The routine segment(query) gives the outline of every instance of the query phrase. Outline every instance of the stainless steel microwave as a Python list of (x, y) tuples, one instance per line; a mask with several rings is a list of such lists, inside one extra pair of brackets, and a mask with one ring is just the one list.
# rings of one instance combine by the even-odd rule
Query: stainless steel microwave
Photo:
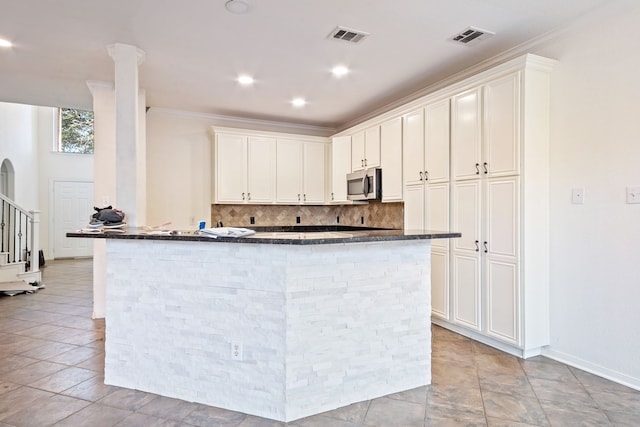
[(381, 168), (370, 168), (367, 169), (348, 174), (347, 175), (347, 194), (348, 200), (355, 201), (380, 200), (382, 199), (382, 187)]

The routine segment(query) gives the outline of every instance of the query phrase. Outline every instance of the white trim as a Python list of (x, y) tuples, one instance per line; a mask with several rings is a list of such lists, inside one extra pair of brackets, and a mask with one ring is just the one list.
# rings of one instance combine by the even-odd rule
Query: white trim
[(622, 373), (585, 360), (559, 351), (548, 348), (542, 350), (542, 355), (549, 358), (582, 370), (614, 382), (640, 391), (640, 378), (631, 377)]
[(312, 125), (307, 125), (257, 119), (239, 117), (222, 115), (205, 113), (194, 112), (156, 107), (150, 107), (148, 112), (154, 112), (185, 117), (196, 118), (210, 120), (215, 120), (238, 123), (238, 126), (255, 126), (288, 129), (297, 132), (310, 132), (323, 135), (328, 137), (336, 132), (336, 128)]
[(272, 138), (281, 139), (300, 140), (323, 143), (327, 144), (331, 143), (332, 139), (328, 137), (323, 137), (279, 132), (265, 131), (256, 131), (238, 128), (234, 128), (215, 126), (211, 126), (210, 130), (213, 135), (220, 133), (225, 133), (240, 134), (244, 136)]

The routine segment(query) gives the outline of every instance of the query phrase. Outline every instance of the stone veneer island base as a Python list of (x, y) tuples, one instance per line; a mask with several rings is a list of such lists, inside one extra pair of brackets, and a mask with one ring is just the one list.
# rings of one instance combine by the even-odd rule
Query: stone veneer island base
[(406, 240), (365, 241), (325, 240), (320, 244), (267, 244), (268, 239), (243, 239), (243, 244), (221, 241), (127, 240), (120, 237), (107, 240), (107, 290), (105, 383), (242, 412), (281, 421), (290, 421), (354, 403), (429, 384), (431, 379), (430, 284), (430, 237)]

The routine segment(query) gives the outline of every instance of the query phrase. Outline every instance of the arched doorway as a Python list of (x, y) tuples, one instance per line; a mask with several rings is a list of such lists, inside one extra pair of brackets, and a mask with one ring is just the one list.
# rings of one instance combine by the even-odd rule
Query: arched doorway
[(12, 164), (9, 159), (4, 159), (0, 167), (0, 194), (5, 196), (14, 201), (14, 169)]

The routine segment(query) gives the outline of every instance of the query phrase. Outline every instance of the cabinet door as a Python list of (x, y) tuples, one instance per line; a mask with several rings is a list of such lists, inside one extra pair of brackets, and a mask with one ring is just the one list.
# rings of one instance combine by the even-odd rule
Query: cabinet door
[(481, 118), (480, 109), (481, 89), (477, 88), (462, 93), (453, 97), (451, 108), (451, 144), (453, 176), (455, 180), (471, 179), (480, 177), (481, 163)]
[(352, 171), (361, 170), (365, 168), (364, 162), (365, 152), (365, 135), (364, 130), (355, 134), (351, 138), (351, 167)]
[(450, 101), (447, 99), (440, 102), (429, 105), (425, 108), (425, 139), (424, 160), (426, 175), (425, 179), (429, 182), (445, 182), (449, 180), (450, 134)]
[(370, 128), (365, 131), (365, 137), (364, 164), (365, 168), (374, 167), (379, 167), (381, 162), (380, 145), (380, 126), (375, 126)]
[(331, 201), (340, 202), (347, 202), (347, 195), (346, 176), (351, 170), (351, 136), (333, 137), (332, 146), (332, 182)]
[(404, 184), (409, 185), (418, 184), (423, 182), (424, 174), (424, 121), (423, 108), (404, 115), (403, 122), (403, 168)]
[(433, 248), (431, 254), (431, 289), (432, 315), (448, 320), (449, 318), (449, 252), (442, 251), (437, 248)]
[(382, 169), (382, 201), (402, 201), (403, 197), (402, 164), (402, 118), (398, 117), (382, 124), (380, 130), (380, 150), (381, 156), (380, 161), (380, 165)]
[[(439, 184), (426, 184), (425, 189), (425, 229), (437, 231), (449, 231), (449, 183), (441, 183)], [(447, 251), (449, 247), (449, 239), (434, 239), (432, 242), (432, 248), (439, 248), (444, 251)]]
[(303, 146), (300, 141), (288, 140), (278, 140), (276, 146), (276, 201), (279, 203), (298, 203), (302, 202), (302, 191), (301, 193), (303, 174)]
[(304, 203), (315, 204), (323, 204), (325, 195), (325, 143), (304, 142), (303, 175), (303, 193), (302, 198)]
[(483, 265), (487, 308), (487, 333), (502, 340), (518, 345), (520, 309), (519, 296), (519, 232), (520, 228), (519, 219), (519, 177), (514, 177), (487, 179), (485, 185), (485, 195), (484, 224), (482, 248), (484, 257)]
[(246, 166), (247, 158), (245, 138), (244, 136), (229, 134), (217, 134), (216, 138), (215, 157), (216, 195), (215, 199), (217, 203), (244, 203), (246, 196)]
[(407, 186), (404, 191), (404, 230), (424, 230), (424, 208), (425, 204), (424, 193), (424, 185), (422, 184)]
[(517, 73), (487, 84), (484, 89), (484, 137), (483, 174), (486, 169), (488, 177), (515, 175), (519, 174), (520, 156), (520, 97), (519, 74)]
[(452, 220), (451, 229), (462, 233), (462, 237), (452, 241), (453, 250), (451, 251), (452, 261), (451, 273), (452, 277), (453, 309), (452, 317), (454, 322), (476, 330), (481, 330), (481, 281), (480, 270), (481, 266), (480, 247), (480, 207), (481, 183), (478, 179), (470, 181), (463, 181), (453, 184), (452, 201)]
[(247, 163), (247, 194), (246, 198), (249, 203), (257, 203), (264, 204), (273, 203), (275, 196), (276, 145), (276, 140), (272, 138), (267, 138), (249, 137), (247, 143), (248, 160)]

